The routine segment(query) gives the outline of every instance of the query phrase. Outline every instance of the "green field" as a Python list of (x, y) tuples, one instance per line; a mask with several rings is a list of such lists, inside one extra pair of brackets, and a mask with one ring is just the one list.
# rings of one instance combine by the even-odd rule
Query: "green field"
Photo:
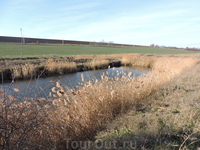
[(85, 54), (91, 55), (110, 54), (130, 53), (152, 54), (180, 54), (195, 53), (199, 53), (197, 52), (183, 50), (169, 49), (161, 48), (141, 47), (103, 47), (83, 46), (79, 46), (59, 45), (22, 45), (4, 44), (0, 44), (0, 57), (18, 57), (37, 56), (56, 55), (60, 56), (71, 55), (87, 55)]

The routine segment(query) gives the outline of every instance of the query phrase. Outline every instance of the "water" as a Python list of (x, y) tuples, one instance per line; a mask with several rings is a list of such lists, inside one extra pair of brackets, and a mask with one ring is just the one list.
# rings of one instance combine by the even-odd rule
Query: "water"
[[(112, 68), (100, 70), (90, 71), (80, 72), (69, 74), (62, 75), (58, 76), (53, 76), (44, 78), (40, 78), (36, 80), (23, 80), (17, 81), (10, 83), (5, 83), (0, 85), (0, 90), (2, 90), (11, 95), (13, 95), (21, 98), (28, 97), (35, 98), (42, 97), (46, 98), (48, 97), (50, 92), (51, 92), (52, 87), (55, 87), (56, 83), (56, 82), (60, 82), (63, 86), (73, 89), (77, 89), (77, 86), (80, 86), (80, 83), (82, 83), (81, 75), (82, 73), (85, 77), (85, 81), (88, 81), (95, 78), (100, 80), (100, 76), (104, 73), (108, 76), (111, 77), (115, 77), (117, 76), (117, 72), (119, 72), (123, 71), (123, 72), (128, 74), (130, 72), (136, 77), (142, 74), (145, 74), (150, 71), (146, 69), (136, 68), (124, 67), (121, 67), (117, 68)], [(18, 88), (20, 92), (14, 92), (13, 90), (14, 88)]]

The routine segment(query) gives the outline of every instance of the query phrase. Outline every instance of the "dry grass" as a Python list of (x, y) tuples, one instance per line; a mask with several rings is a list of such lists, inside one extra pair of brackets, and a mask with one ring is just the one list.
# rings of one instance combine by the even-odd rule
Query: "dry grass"
[(61, 61), (56, 62), (50, 59), (49, 61), (48, 59), (46, 66), (45, 64), (45, 69), (46, 69), (48, 73), (53, 74), (62, 74), (67, 73), (76, 72), (77, 66), (76, 68), (76, 64), (75, 62)]
[(126, 56), (122, 57), (122, 60), (121, 60), (124, 65), (128, 65), (128, 66), (132, 65), (136, 66), (149, 67), (149, 68), (152, 67), (153, 64), (156, 59), (154, 55), (154, 57), (151, 57), (143, 56), (139, 54), (133, 54), (135, 55)]
[[(12, 149), (19, 149), (16, 144), (13, 144), (13, 140), (17, 138), (11, 134), (14, 128), (18, 133), (22, 132), (26, 134), (26, 142), (23, 142), (20, 146), (21, 149), (26, 147), (29, 149), (33, 149), (34, 145), (28, 143), (35, 143), (39, 149), (45, 148), (64, 149), (66, 145), (65, 139), (80, 140), (92, 139), (95, 135), (97, 131), (101, 130), (112, 120), (118, 115), (127, 112), (130, 108), (136, 110), (140, 109), (142, 104), (148, 102), (147, 99), (153, 93), (159, 90), (162, 86), (181, 74), (183, 70), (194, 65), (198, 60), (194, 58), (174, 57), (169, 57), (143, 56), (137, 55), (130, 59), (126, 59), (130, 56), (124, 56), (123, 63), (150, 66), (154, 69), (147, 74), (137, 78), (131, 77), (131, 73), (127, 74), (120, 72), (117, 74), (122, 74), (122, 78), (116, 77), (112, 79), (104, 75), (100, 76), (102, 80), (93, 79), (92, 81), (86, 82), (77, 90), (65, 89), (65, 87), (59, 83), (52, 90), (53, 100), (37, 99), (33, 101), (34, 105), (29, 107), (23, 104), (28, 102), (27, 101), (17, 104), (13, 103), (9, 104), (5, 103), (8, 97), (4, 95), (2, 99), (3, 101), (1, 105), (2, 111), (2, 117), (0, 117), (5, 127), (11, 124), (14, 127), (10, 128), (0, 129), (0, 135), (9, 135), (9, 142), (5, 142), (7, 141), (6, 136), (1, 136), (1, 147), (6, 148), (11, 148), (10, 145), (13, 145)], [(9, 121), (4, 121), (8, 119), (8, 112), (15, 112), (18, 106), (22, 105), (22, 109), (18, 109), (23, 112), (25, 118), (14, 115), (15, 116), (10, 115)], [(17, 117), (22, 120), (27, 119), (30, 121), (24, 122), (22, 129), (15, 128)], [(159, 126), (163, 125), (163, 118), (156, 124), (158, 125), (152, 126), (152, 132)], [(140, 127), (147, 125), (141, 121), (147, 121), (151, 118), (146, 117), (146, 120), (141, 118), (136, 120), (141, 120)], [(29, 114), (37, 114), (35, 119)], [(37, 120), (37, 128), (35, 128), (35, 122), (31, 120)], [(24, 131), (27, 127), (34, 127), (32, 129)], [(154, 124), (149, 121), (149, 126)], [(99, 64), (101, 61), (94, 60)], [(57, 64), (53, 62), (53, 67)], [(82, 76), (82, 80), (84, 81), (84, 76)], [(104, 60), (102, 64), (106, 64)], [(35, 103), (39, 103), (39, 105)], [(9, 145), (5, 144), (9, 143)]]
[[(9, 69), (6, 70), (11, 74), (13, 80), (14, 79), (30, 79), (34, 77), (42, 76), (46, 76), (60, 74), (76, 72), (77, 71), (77, 67), (75, 62), (70, 62), (67, 60), (60, 61), (56, 61), (52, 59), (48, 59), (47, 61), (43, 60), (43, 62), (40, 62), (36, 64), (32, 62), (28, 63), (25, 63), (25, 64), (20, 61), (15, 64), (15, 62), (12, 62), (10, 65)], [(4, 74), (6, 74), (5, 68), (4, 70)], [(8, 68), (8, 65), (5, 66)], [(5, 78), (7, 79), (6, 76)]]
[[(200, 104), (199, 102), (200, 98), (199, 93), (200, 89), (199, 87), (200, 77), (199, 73), (200, 69), (199, 63), (193, 67), (185, 70), (183, 74), (173, 79), (159, 90), (143, 100), (144, 101), (143, 106), (135, 110), (132, 110), (128, 113), (121, 116), (108, 125), (107, 130), (104, 131), (98, 134), (97, 139), (102, 139), (106, 141), (115, 141), (119, 144), (123, 144), (123, 142), (127, 141), (131, 142), (136, 143), (136, 149), (150, 150), (153, 149), (157, 150), (159, 149), (172, 150), (170, 149), (179, 150), (192, 150), (197, 149), (200, 145), (200, 125)], [(184, 67), (177, 64), (173, 66), (179, 69), (180, 70)], [(174, 75), (178, 72), (173, 72)], [(169, 64), (166, 65), (170, 68)]]
[[(35, 148), (39, 148), (41, 144), (42, 146), (43, 141), (38, 141), (41, 139), (40, 136), (40, 132), (45, 125), (44, 121), (46, 116), (47, 116), (45, 111), (47, 110), (39, 106), (33, 101), (32, 102), (25, 100), (23, 102), (19, 102), (14, 96), (10, 96), (5, 93), (3, 93), (0, 97), (0, 145), (0, 149), (11, 150), (9, 149), (15, 150), (27, 148), (30, 149)], [(16, 88), (14, 92), (15, 94), (18, 90)]]
[(34, 76), (37, 68), (38, 68), (38, 65), (30, 64), (28, 63), (24, 65), (15, 65), (12, 70), (13, 79), (28, 78), (30, 78)]
[(118, 59), (123, 57), (123, 55), (128, 55), (126, 54), (110, 54), (108, 55), (78, 55), (74, 56), (74, 59), (100, 59), (113, 58)]
[(103, 68), (108, 67), (109, 63), (109, 60), (103, 59), (92, 59), (92, 60), (86, 63), (86, 67), (88, 67), (92, 69), (99, 69)]
[(0, 74), (0, 78), (2, 78), (1, 76), (3, 73), (3, 78), (4, 80), (23, 79), (30, 79), (34, 77), (38, 77), (43, 76), (43, 77), (60, 74), (77, 72), (77, 71), (82, 69), (85, 70), (100, 69), (107, 68), (109, 63), (119, 61), (120, 56), (115, 58), (114, 59), (115, 55), (102, 55), (104, 56), (88, 55), (80, 56), (61, 57), (55, 56), (52, 55), (52, 58), (46, 57), (34, 57), (34, 59), (28, 58), (23, 58), (23, 61), (19, 58), (3, 58), (0, 61), (1, 70), (2, 74)]

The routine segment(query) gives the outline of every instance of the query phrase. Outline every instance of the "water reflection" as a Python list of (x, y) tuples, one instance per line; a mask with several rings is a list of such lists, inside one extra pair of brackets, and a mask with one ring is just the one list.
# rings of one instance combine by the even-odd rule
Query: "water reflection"
[[(138, 68), (121, 67), (117, 68), (113, 68), (101, 70), (92, 71), (80, 72), (75, 73), (49, 77), (44, 78), (40, 78), (36, 80), (32, 80), (30, 81), (26, 80), (20, 81), (16, 81), (13, 83), (9, 83), (1, 84), (1, 90), (7, 91), (6, 92), (6, 93), (17, 96), (22, 98), (26, 97), (30, 97), (34, 98), (43, 97), (47, 98), (52, 87), (54, 87), (56, 82), (60, 82), (63, 86), (73, 89), (76, 89), (82, 82), (81, 78), (81, 74), (83, 74), (85, 78), (85, 82), (95, 78), (101, 80), (100, 76), (104, 73), (105, 75), (113, 78), (117, 76), (117, 72), (122, 72), (122, 71), (127, 74), (132, 71), (132, 76), (136, 76), (136, 77), (142, 74), (145, 74), (150, 70)], [(14, 93), (12, 89), (17, 88), (21, 91), (18, 93)]]

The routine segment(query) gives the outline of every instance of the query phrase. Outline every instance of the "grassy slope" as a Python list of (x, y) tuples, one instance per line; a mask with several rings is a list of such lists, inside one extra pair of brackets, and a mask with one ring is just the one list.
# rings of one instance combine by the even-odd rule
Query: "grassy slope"
[(130, 112), (119, 117), (110, 124), (107, 129), (99, 133), (96, 138), (99, 139), (103, 139), (106, 141), (111, 141), (115, 140), (119, 143), (123, 144), (124, 141), (132, 141), (136, 147), (136, 149), (149, 150), (161, 150), (159, 149), (168, 150), (181, 150), (185, 149), (188, 150), (192, 150), (197, 149), (200, 145), (200, 93), (200, 85), (199, 87), (200, 79), (200, 67), (198, 63), (196, 66), (190, 69), (185, 71), (183, 74), (166, 85), (160, 90), (156, 92), (150, 97), (146, 101), (149, 103), (145, 103), (142, 109), (136, 110), (131, 110)]
[(192, 53), (198, 53), (196, 52), (181, 50), (168, 49), (160, 48), (156, 48), (136, 47), (100, 47), (80, 46), (74, 46), (54, 45), (15, 45), (1, 44), (0, 47), (0, 56), (3, 57), (13, 57), (34, 56), (53, 55), (57, 55), (61, 56), (68, 55), (80, 55), (89, 54), (93, 55), (106, 54), (114, 54), (127, 53), (131, 53), (154, 54), (173, 54)]

